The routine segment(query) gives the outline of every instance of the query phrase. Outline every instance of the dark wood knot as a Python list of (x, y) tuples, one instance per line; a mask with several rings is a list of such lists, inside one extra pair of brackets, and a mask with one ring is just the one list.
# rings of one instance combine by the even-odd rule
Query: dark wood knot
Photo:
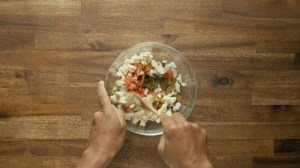
[(222, 86), (227, 86), (232, 84), (232, 80), (225, 76), (221, 76), (223, 77), (217, 77), (213, 78), (212, 83), (213, 86), (219, 86), (217, 85)]

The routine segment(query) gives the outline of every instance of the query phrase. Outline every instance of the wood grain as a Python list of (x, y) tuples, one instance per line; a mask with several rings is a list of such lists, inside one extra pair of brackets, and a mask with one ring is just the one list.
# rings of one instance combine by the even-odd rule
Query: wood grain
[[(187, 121), (196, 122), (207, 130), (211, 161), (216, 168), (252, 168), (299, 167), (300, 107), (300, 2), (296, 0), (255, 0), (251, 1), (243, 0), (238, 1), (228, 0), (198, 0), (144, 1), (128, 0), (124, 1), (110, 0), (54, 0), (50, 1), (32, 0), (21, 1), (15, 0), (5, 0), (0, 2), (0, 167), (11, 168), (25, 168), (29, 167), (58, 168), (75, 167), (83, 151), (87, 146), (89, 135), (90, 123), (94, 112), (100, 110), (96, 92), (96, 82), (105, 78), (109, 66), (120, 53), (134, 44), (146, 41), (154, 41), (167, 44), (175, 48), (188, 59), (197, 77), (197, 101)], [(127, 132), (124, 146), (108, 167), (114, 168), (167, 167), (157, 153), (157, 147), (160, 137), (146, 137)]]

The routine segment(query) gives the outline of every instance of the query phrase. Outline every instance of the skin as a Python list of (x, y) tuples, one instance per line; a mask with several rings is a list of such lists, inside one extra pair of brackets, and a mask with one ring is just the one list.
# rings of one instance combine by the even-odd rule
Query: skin
[[(213, 168), (208, 158), (208, 150), (206, 142), (206, 131), (197, 124), (188, 122), (185, 119), (180, 113), (177, 113), (172, 116), (168, 116), (163, 114), (160, 117), (165, 131), (160, 140), (158, 147), (158, 152), (166, 164), (171, 168)], [(91, 128), (89, 146), (84, 152), (80, 160), (77, 168), (102, 168), (106, 167), (121, 148), (123, 146), (125, 137), (126, 130), (125, 129), (126, 125), (124, 113), (123, 111), (117, 109), (110, 101), (107, 93), (105, 89), (103, 81), (98, 82), (98, 97), (100, 105), (103, 110), (101, 111), (95, 112)]]
[(204, 168), (213, 168), (208, 158), (208, 150), (206, 140), (207, 138), (205, 130), (201, 128), (198, 124), (194, 123), (187, 122), (181, 113), (176, 113), (172, 116), (168, 116), (162, 113), (160, 117), (165, 131), (160, 140), (158, 147), (158, 151), (161, 157), (167, 165), (171, 168)]
[(126, 125), (124, 113), (120, 110), (119, 110), (113, 105), (112, 105), (105, 89), (103, 81), (98, 82), (98, 99), (101, 106), (103, 110), (101, 111), (95, 112), (91, 126), (90, 139), (88, 148), (84, 152), (82, 157), (79, 163), (78, 168), (105, 168), (108, 164), (118, 152), (124, 144), (125, 133), (126, 133), (125, 127)]

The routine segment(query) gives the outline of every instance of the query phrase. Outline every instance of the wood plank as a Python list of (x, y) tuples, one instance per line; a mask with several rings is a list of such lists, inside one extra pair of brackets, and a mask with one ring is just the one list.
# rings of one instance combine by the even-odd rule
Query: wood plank
[[(69, 72), (70, 71), (81, 71), (85, 70), (86, 72), (98, 70), (99, 71), (106, 71), (115, 58), (121, 53), (119, 52), (105, 52), (83, 51), (23, 51), (6, 51), (0, 53), (0, 62), (5, 62), (5, 67), (17, 67), (27, 69), (41, 70)], [(104, 66), (104, 68), (101, 67)]]
[(199, 80), (198, 85), (200, 90), (204, 88), (215, 88), (219, 87), (228, 88), (250, 88), (252, 87), (253, 79), (253, 71), (233, 70), (214, 71), (212, 70), (203, 70), (199, 71), (196, 71), (196, 77), (198, 82)]
[(290, 1), (261, 1), (257, 0), (250, 2), (246, 0), (237, 1), (231, 0), (224, 0), (223, 3), (223, 9), (224, 13), (228, 13), (236, 15), (248, 16), (248, 17), (269, 18), (298, 18), (300, 17), (300, 13), (299, 11), (300, 5), (299, 1), (294, 0)]
[(10, 32), (4, 32), (0, 31), (0, 50), (25, 50), (23, 51), (30, 50), (34, 50), (35, 46), (35, 34), (31, 32), (16, 32), (18, 31)]
[(300, 54), (298, 53), (295, 54), (294, 62), (295, 66), (295, 70), (300, 70)]
[(57, 85), (62, 86), (67, 86), (69, 83), (69, 77), (68, 72), (56, 71), (43, 70), (27, 69), (16, 67), (10, 67), (6, 66), (6, 68), (4, 68), (0, 66), (0, 74), (1, 78), (0, 82), (0, 86), (42, 86), (40, 85), (49, 86), (53, 86)]
[[(2, 133), (0, 139), (19, 139), (17, 138), (26, 139), (85, 139), (89, 137), (90, 122), (80, 122), (81, 118), (80, 116), (34, 116), (30, 117), (22, 117), (6, 119), (0, 121), (0, 129)], [(14, 129), (14, 132), (10, 131)]]
[(300, 139), (275, 139), (274, 142), (275, 146), (274, 147), (274, 155), (277, 156), (299, 156), (300, 154)]
[(233, 88), (227, 87), (207, 88), (203, 88), (199, 87), (197, 92), (197, 96), (196, 105), (212, 105), (217, 104), (215, 105), (225, 104), (229, 104), (229, 105), (233, 104), (237, 104), (250, 105), (251, 103), (251, 99), (252, 91), (247, 88)]
[(300, 88), (298, 87), (293, 88), (279, 87), (274, 88), (266, 87), (254, 87), (252, 90), (252, 105), (299, 105), (300, 103), (300, 97), (299, 92), (300, 94)]
[(248, 45), (239, 45), (233, 46), (235, 45), (223, 46), (211, 46), (206, 48), (194, 49), (191, 51), (185, 51), (185, 49), (182, 53), (188, 60), (192, 66), (194, 71), (203, 70), (249, 70), (253, 69), (253, 58), (255, 54), (256, 56), (256, 45), (250, 44)]
[(273, 105), (268, 106), (240, 105), (237, 104), (235, 105), (224, 106), (222, 110), (221, 108), (220, 110), (222, 114), (222, 121), (227, 122), (299, 122), (300, 120), (300, 107), (298, 106), (291, 106), (283, 105), (285, 106)]
[[(187, 34), (210, 35), (242, 35), (255, 38), (253, 39), (260, 39), (263, 37), (268, 37), (272, 35), (285, 35), (284, 29), (280, 27), (264, 27), (257, 24), (255, 25), (253, 23), (245, 22), (249, 20), (232, 20), (225, 18), (201, 18), (196, 21), (185, 20), (171, 19), (166, 19), (165, 27), (166, 33), (178, 34), (179, 33)], [(261, 20), (256, 20), (258, 24)]]
[(9, 31), (14, 30), (23, 31), (44, 32), (66, 32), (64, 33), (70, 32), (70, 31), (75, 33), (77, 32), (81, 32), (81, 28), (82, 18), (77, 16), (66, 16), (58, 15), (60, 16), (38, 15), (0, 15), (0, 28), (1, 28), (3, 32), (4, 30)]
[(297, 123), (291, 122), (263, 122), (265, 123), (259, 122), (219, 122), (215, 123), (203, 122), (198, 123), (209, 132), (208, 138), (211, 139), (224, 139), (222, 140), (229, 139), (257, 139), (259, 136), (259, 139), (270, 139), (274, 138), (277, 139), (281, 139), (280, 137), (295, 139), (300, 136), (300, 134), (298, 130), (300, 126), (298, 121)]
[(234, 156), (235, 157), (229, 156), (209, 156), (210, 161), (211, 161), (213, 166), (216, 168), (242, 168), (240, 167), (247, 168), (253, 168), (252, 157)]
[(280, 156), (276, 156), (274, 157), (254, 157), (253, 160), (253, 167), (256, 168), (283, 168), (281, 167), (290, 168), (296, 168), (300, 166), (300, 160), (299, 156), (292, 156), (288, 157)]
[(150, 41), (154, 41), (158, 42), (165, 43), (179, 50), (179, 51), (198, 48), (197, 49), (214, 47), (241, 46), (245, 46), (254, 45), (257, 43), (245, 36), (239, 35), (232, 36), (230, 35), (206, 35), (184, 34), (141, 34), (132, 34), (98, 33), (83, 34), (79, 33), (57, 33), (51, 32), (49, 33), (37, 33), (36, 36), (35, 45), (36, 50), (60, 50), (73, 50), (77, 51), (88, 50), (92, 50), (108, 52), (109, 51), (122, 51), (133, 45), (141, 42)]
[[(28, 139), (54, 139), (85, 139), (89, 137), (90, 122), (85, 122), (81, 121), (81, 116), (34, 116), (32, 117), (23, 117), (4, 119), (0, 119), (0, 132), (2, 132), (0, 139), (15, 139), (19, 138)], [(202, 122), (199, 124), (209, 132), (209, 139), (256, 139), (258, 137), (261, 139), (299, 139), (300, 135), (299, 131), (300, 125), (298, 122), (277, 122), (267, 123), (245, 122)], [(16, 130), (13, 132), (9, 131), (11, 130)]]
[(174, 0), (165, 2), (157, 0), (153, 1), (146, 2), (142, 2), (130, 0), (121, 2), (115, 0), (113, 1), (102, 1), (100, 4), (99, 1), (91, 0), (82, 0), (82, 14), (88, 16), (106, 12), (110, 11), (119, 12), (123, 11), (128, 12), (141, 11), (150, 12), (155, 14), (158, 11), (195, 11), (206, 14), (209, 13), (220, 13), (222, 9), (221, 7), (222, 1), (220, 0), (213, 0), (211, 1), (207, 0), (185, 1), (178, 1)]
[(73, 168), (77, 166), (79, 162), (80, 156), (48, 156), (44, 156), (43, 159), (43, 168), (54, 168), (52, 167), (59, 168)]
[(285, 35), (277, 36), (272, 37), (268, 39), (264, 39), (258, 42), (257, 45), (257, 52), (260, 53), (265, 53), (269, 52), (274, 53), (299, 53), (300, 51), (299, 42), (300, 44), (300, 29), (298, 28), (292, 28), (285, 30)]
[(0, 156), (9, 156), (22, 155), (43, 156), (81, 156), (84, 150), (87, 148), (88, 144), (88, 139), (65, 140), (50, 140), (52, 139), (43, 140), (17, 139), (7, 139), (5, 140), (0, 140), (1, 143)]
[(165, 18), (161, 16), (153, 15), (153, 13), (145, 13), (141, 12), (138, 14), (134, 14), (126, 16), (122, 15), (118, 16), (108, 16), (107, 14), (91, 15), (94, 17), (83, 17), (81, 27), (82, 27), (82, 31), (86, 33), (115, 33), (117, 32), (121, 34), (123, 33), (126, 34), (134, 32), (136, 33), (145, 34), (152, 34), (150, 33), (159, 34), (164, 34), (165, 31), (164, 26), (165, 21), (164, 23)]
[(291, 53), (258, 53), (254, 55), (253, 59), (254, 65), (256, 70), (293, 70), (294, 68), (295, 54)]
[(78, 88), (74, 89), (66, 87), (47, 87), (45, 90), (45, 87), (24, 87), (6, 88), (0, 87), (0, 93), (3, 97), (0, 97), (0, 110), (1, 118), (4, 118), (18, 116), (44, 115), (80, 115), (82, 110), (82, 105), (86, 99), (84, 96), (84, 91), (82, 88)]
[(20, 168), (37, 167), (43, 167), (43, 157), (39, 157), (25, 156), (0, 156), (0, 165), (1, 167), (10, 168)]
[(241, 156), (245, 157), (258, 156), (272, 156), (273, 154), (273, 148), (274, 144), (273, 140), (269, 139), (271, 140), (263, 139), (265, 140), (208, 140), (209, 154), (215, 156)]
[(282, 70), (278, 71), (265, 71), (257, 70), (254, 75), (254, 79), (253, 86), (256, 87), (262, 87), (275, 88), (279, 87), (283, 88), (287, 87), (288, 88), (295, 88), (300, 87), (300, 72), (292, 70), (286, 71)]
[(81, 115), (82, 111), (82, 105), (80, 104), (72, 104), (62, 103), (58, 104), (52, 103), (53, 104), (46, 103), (32, 102), (28, 102), (24, 101), (26, 102), (13, 103), (15, 102), (0, 102), (2, 103), (0, 107), (0, 118), (19, 117), (24, 116), (28, 116), (49, 115)]
[(26, 3), (20, 1), (14, 0), (12, 1), (1, 1), (0, 4), (0, 15), (60, 15), (75, 16), (79, 16), (81, 11), (81, 5), (80, 0), (56, 0), (48, 2), (49, 1), (35, 0), (27, 0)]
[(195, 105), (191, 113), (187, 119), (188, 121), (193, 122), (216, 122), (221, 121), (221, 115), (222, 111), (226, 111), (227, 109), (223, 107), (225, 106), (219, 105)]

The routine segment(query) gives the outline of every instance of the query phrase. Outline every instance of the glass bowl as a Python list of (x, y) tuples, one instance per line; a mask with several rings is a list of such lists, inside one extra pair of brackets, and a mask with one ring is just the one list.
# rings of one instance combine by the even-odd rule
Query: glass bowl
[[(196, 99), (197, 93), (197, 83), (195, 75), (189, 63), (186, 58), (175, 49), (167, 45), (155, 42), (144, 42), (135, 45), (129, 48), (120, 54), (114, 61), (108, 70), (107, 75), (105, 81), (105, 86), (108, 93), (110, 95), (116, 79), (115, 76), (120, 66), (124, 63), (125, 59), (129, 59), (135, 54), (139, 54), (139, 53), (148, 51), (152, 52), (154, 60), (158, 60), (164, 58), (170, 62), (174, 61), (177, 66), (177, 70), (178, 74), (182, 74), (182, 80), (186, 82), (186, 86), (181, 87), (181, 101), (182, 105), (179, 111), (186, 119), (192, 110)], [(162, 125), (155, 122), (148, 121), (145, 127), (142, 127), (137, 124), (133, 124), (127, 120), (126, 126), (128, 131), (141, 135), (150, 136), (161, 135), (164, 129), (163, 129)]]

